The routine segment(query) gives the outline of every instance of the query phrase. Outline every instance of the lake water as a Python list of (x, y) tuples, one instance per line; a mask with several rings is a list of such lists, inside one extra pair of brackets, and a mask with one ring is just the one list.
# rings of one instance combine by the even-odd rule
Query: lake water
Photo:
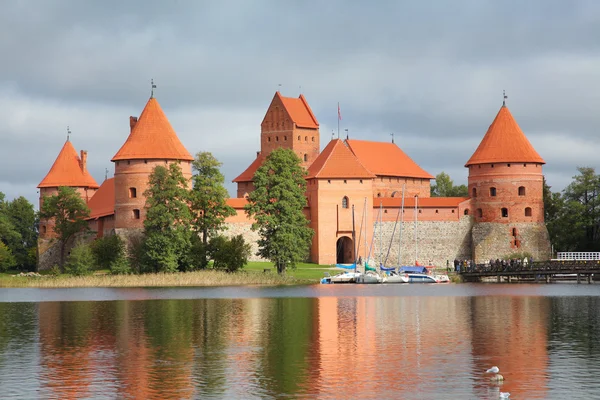
[[(313, 399), (497, 399), (500, 392), (510, 392), (510, 399), (600, 399), (600, 284), (531, 284), (454, 284), (450, 285), (330, 285), (301, 287), (149, 288), (123, 289), (0, 289), (0, 399), (24, 399), (254, 399), (308, 398)], [(483, 372), (496, 364), (506, 379), (501, 386), (493, 384)]]

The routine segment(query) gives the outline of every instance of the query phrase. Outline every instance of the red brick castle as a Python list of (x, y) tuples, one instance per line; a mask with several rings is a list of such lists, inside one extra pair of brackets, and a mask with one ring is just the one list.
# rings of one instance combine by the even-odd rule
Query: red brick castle
[[(537, 260), (550, 257), (549, 237), (544, 223), (542, 159), (520, 129), (504, 103), (480, 144), (467, 162), (469, 198), (430, 198), (430, 181), (435, 178), (419, 166), (394, 143), (334, 139), (320, 152), (319, 124), (304, 96), (289, 99), (276, 92), (261, 124), (261, 148), (255, 160), (234, 181), (237, 185), (237, 197), (227, 200), (238, 213), (227, 220), (229, 235), (242, 233), (256, 250), (256, 233), (251, 231), (251, 221), (244, 212), (245, 196), (253, 190), (253, 175), (271, 151), (280, 147), (289, 148), (299, 156), (308, 172), (305, 213), (315, 233), (310, 252), (311, 261), (323, 264), (350, 262), (359, 256), (364, 259), (369, 256), (377, 262), (412, 264), (417, 260), (444, 266), (447, 260), (473, 259), (479, 262), (519, 252), (530, 252)], [(68, 139), (47, 175), (40, 184), (40, 208), (42, 196), (54, 194), (59, 186), (73, 186), (91, 208), (89, 225), (98, 237), (109, 234), (127, 235), (142, 230), (145, 213), (145, 192), (150, 174), (155, 166), (179, 163), (186, 177), (191, 177), (191, 155), (181, 143), (156, 99), (151, 97), (139, 118), (130, 117), (130, 134), (112, 160), (115, 166), (114, 178), (106, 179), (99, 187), (86, 168), (87, 152), (81, 151), (79, 156)], [(56, 256), (52, 221), (42, 221), (40, 225), (40, 267), (48, 266)], [(352, 238), (352, 208), (355, 220), (355, 244)], [(403, 192), (404, 206), (400, 215)]]

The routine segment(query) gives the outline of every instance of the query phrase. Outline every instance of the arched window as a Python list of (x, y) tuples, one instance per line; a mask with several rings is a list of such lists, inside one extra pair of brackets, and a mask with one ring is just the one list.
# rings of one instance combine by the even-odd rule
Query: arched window
[(477, 216), (478, 218), (482, 218), (482, 210), (483, 209), (479, 208), (477, 210)]
[(315, 137), (313, 135), (312, 140), (313, 143), (315, 141)]
[(377, 193), (377, 196), (378, 198), (381, 197), (381, 193)]
[(299, 135), (297, 140), (300, 141), (301, 140), (301, 136)]
[(495, 197), (497, 193), (496, 189), (495, 187), (491, 187), (490, 190), (490, 195), (491, 197)]
[(133, 212), (133, 218), (136, 219), (140, 219), (140, 210), (138, 209), (134, 209)]
[(477, 190), (478, 189), (474, 188), (472, 190), (472, 196), (473, 198), (477, 197)]
[(346, 209), (349, 208), (349, 200), (347, 196), (344, 196), (342, 199), (342, 208)]
[(132, 198), (136, 198), (137, 196), (137, 192), (136, 188), (132, 187), (130, 188), (129, 189), (129, 197)]
[(468, 208), (464, 210), (464, 215), (469, 215), (469, 209)]
[(515, 237), (516, 237), (518, 233), (517, 228), (514, 228), (513, 226), (512, 231), (512, 236)]
[(391, 196), (392, 198), (396, 196), (398, 193), (398, 191), (393, 191), (391, 194)]
[(525, 216), (527, 217), (531, 217), (532, 215), (532, 209), (530, 207), (526, 207), (525, 210)]
[(518, 189), (518, 195), (521, 196), (525, 196), (526, 194), (526, 188), (524, 186), (520, 186)]
[(308, 138), (306, 135), (305, 137), (305, 142), (309, 141), (308, 140)]
[(44, 224), (42, 227), (42, 233), (45, 233), (43, 234), (47, 233), (47, 228)]
[(304, 154), (304, 161), (306, 162), (308, 159), (308, 155), (306, 154)]
[(501, 210), (502, 216), (503, 218), (507, 218), (508, 216), (508, 209), (506, 208), (502, 208)]
[(287, 141), (287, 136), (284, 136), (284, 141)]

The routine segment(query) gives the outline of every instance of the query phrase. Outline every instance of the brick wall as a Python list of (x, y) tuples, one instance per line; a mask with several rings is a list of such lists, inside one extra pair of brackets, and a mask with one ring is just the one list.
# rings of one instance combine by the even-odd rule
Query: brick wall
[[(42, 239), (50, 239), (56, 237), (54, 230), (54, 221), (42, 219), (39, 226), (39, 237)], [(39, 209), (42, 210), (43, 208), (43, 197), (50, 197), (56, 195), (58, 192), (58, 187), (44, 187), (39, 190), (40, 195), (39, 198)], [(80, 195), (83, 200), (87, 203), (92, 196), (96, 193), (97, 189), (88, 188), (80, 187), (75, 187), (76, 192)]]
[(405, 178), (386, 176), (377, 176), (373, 181), (373, 192), (376, 197), (401, 197), (402, 195), (403, 185), (405, 185), (405, 197), (412, 197), (416, 195), (420, 197), (430, 197), (430, 179), (409, 178)]

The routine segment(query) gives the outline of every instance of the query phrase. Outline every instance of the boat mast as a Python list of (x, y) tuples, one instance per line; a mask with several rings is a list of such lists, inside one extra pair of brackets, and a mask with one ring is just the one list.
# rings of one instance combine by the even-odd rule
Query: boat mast
[(355, 272), (354, 270), (355, 273), (357, 268), (356, 263), (356, 241), (355, 228), (354, 209), (354, 203), (352, 206), (352, 240), (353, 244), (354, 260)]
[(418, 242), (417, 221), (417, 217), (418, 205), (417, 207), (418, 201), (418, 195), (415, 195), (414, 200), (415, 198), (415, 203), (414, 214), (415, 212), (414, 221), (414, 227), (415, 247), (415, 265), (418, 261)]
[(405, 190), (405, 184), (403, 184), (402, 190), (401, 211), (401, 221), (399, 233), (398, 257), (398, 267), (402, 266), (401, 265), (401, 252), (402, 236), (404, 217), (404, 210)]
[[(367, 199), (365, 196), (363, 209), (364, 211), (364, 225), (365, 229), (364, 244), (364, 248), (365, 256), (363, 260), (363, 264), (365, 269), (365, 273), (366, 273), (367, 255), (367, 235), (368, 230), (367, 223)], [(372, 215), (372, 211), (371, 209), (371, 213)]]
[(383, 233), (382, 224), (382, 201), (380, 201), (379, 224), (380, 231), (379, 248), (380, 246), (379, 252), (380, 254), (379, 259), (380, 265), (382, 264), (383, 254), (383, 250), (382, 241), (383, 241), (382, 237)]

